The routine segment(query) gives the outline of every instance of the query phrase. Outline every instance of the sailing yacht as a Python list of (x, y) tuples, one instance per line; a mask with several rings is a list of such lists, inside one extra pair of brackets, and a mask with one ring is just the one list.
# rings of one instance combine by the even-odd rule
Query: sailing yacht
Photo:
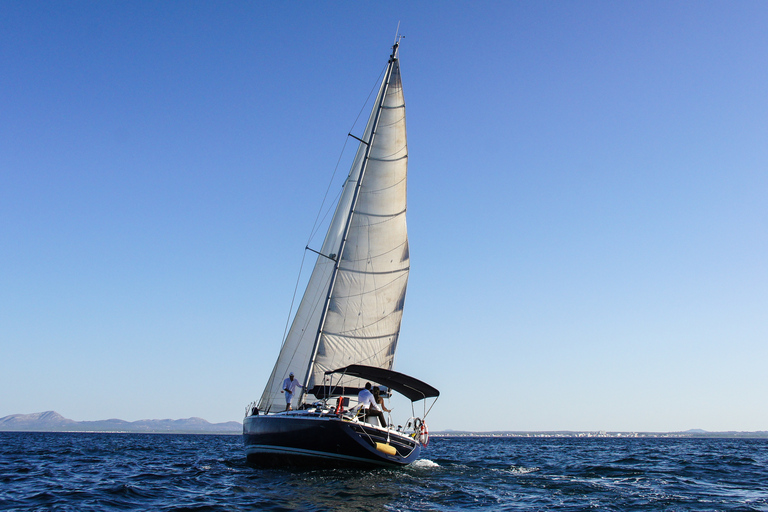
[[(273, 465), (399, 466), (413, 463), (430, 440), (425, 418), (439, 396), (439, 390), (415, 378), (393, 370), (405, 300), (410, 261), (406, 221), (407, 151), (405, 109), (398, 52), (400, 38), (396, 40), (363, 135), (355, 138), (359, 143), (350, 171), (303, 296), (260, 400), (248, 405), (242, 428), (248, 462)], [(385, 426), (358, 400), (367, 383), (379, 389), (385, 398), (396, 392), (411, 401), (411, 416), (398, 425), (389, 417)], [(297, 398), (286, 411), (284, 380), (294, 373), (301, 386)]]

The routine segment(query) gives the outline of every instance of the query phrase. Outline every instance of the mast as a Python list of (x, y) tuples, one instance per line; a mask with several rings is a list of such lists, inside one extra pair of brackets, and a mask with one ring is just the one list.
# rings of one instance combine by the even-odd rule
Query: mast
[(370, 151), (375, 138), (382, 108), (386, 98), (394, 63), (396, 62), (400, 36), (398, 36), (392, 48), (392, 53), (389, 59), (387, 68), (377, 100), (374, 120), (368, 142), (358, 139), (365, 147), (362, 166), (357, 179), (353, 196), (348, 212), (339, 248), (334, 259), (334, 265), (327, 293), (325, 297), (321, 318), (315, 336), (311, 356), (303, 382), (304, 386), (298, 400), (301, 404), (306, 395), (310, 377), (316, 360), (318, 347), (327, 316), (330, 302), (336, 282), (339, 270), (339, 264), (343, 254), (352, 220), (360, 193), (360, 189), (368, 166)]

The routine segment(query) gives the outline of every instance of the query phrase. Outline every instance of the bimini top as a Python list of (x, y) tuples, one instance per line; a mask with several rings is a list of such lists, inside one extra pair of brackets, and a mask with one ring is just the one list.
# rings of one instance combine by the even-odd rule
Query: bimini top
[(387, 387), (405, 396), (412, 401), (416, 401), (428, 398), (439, 396), (439, 391), (435, 388), (417, 379), (401, 373), (376, 367), (355, 364), (334, 370), (325, 372), (326, 375), (338, 373), (373, 381), (379, 384)]

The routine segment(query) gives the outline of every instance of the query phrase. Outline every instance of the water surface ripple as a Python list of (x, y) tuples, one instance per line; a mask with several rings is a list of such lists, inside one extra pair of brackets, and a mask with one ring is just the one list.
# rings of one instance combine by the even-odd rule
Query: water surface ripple
[(468, 438), (434, 438), (422, 458), (409, 468), (372, 470), (268, 470), (247, 465), (240, 436), (64, 433), (0, 433), (0, 510), (112, 510), (207, 511), (262, 510), (352, 511), (357, 510), (425, 511), (486, 510), (519, 511), (553, 510), (654, 511), (768, 511), (768, 439)]

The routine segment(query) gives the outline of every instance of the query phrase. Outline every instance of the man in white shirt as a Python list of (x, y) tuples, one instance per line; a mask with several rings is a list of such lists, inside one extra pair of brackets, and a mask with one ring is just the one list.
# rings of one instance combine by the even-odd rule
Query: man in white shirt
[(387, 424), (383, 413), (376, 402), (371, 391), (372, 386), (370, 382), (367, 382), (364, 389), (359, 392), (358, 397), (358, 403), (365, 408), (366, 419), (372, 416), (378, 418), (380, 423), (383, 428), (386, 428)]
[(294, 392), (297, 386), (303, 388), (303, 387), (294, 376), (293, 372), (291, 372), (288, 378), (284, 379), (283, 386), (283, 390), (280, 391), (285, 393), (286, 403), (286, 411), (292, 410), (292, 406), (291, 404)]

